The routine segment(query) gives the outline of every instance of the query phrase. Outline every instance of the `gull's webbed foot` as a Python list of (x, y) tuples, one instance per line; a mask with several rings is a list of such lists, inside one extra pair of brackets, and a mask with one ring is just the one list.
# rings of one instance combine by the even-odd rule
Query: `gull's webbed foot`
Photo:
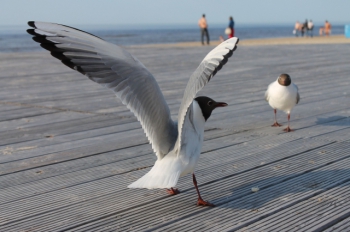
[(295, 130), (293, 130), (288, 126), (287, 128), (283, 129), (283, 131), (288, 132), (293, 132)]
[(211, 203), (207, 202), (209, 201), (204, 201), (203, 199), (199, 198), (198, 197), (197, 206), (209, 206), (214, 207), (215, 205)]
[(180, 193), (180, 191), (176, 188), (169, 188), (171, 189), (166, 189), (167, 193), (170, 195), (176, 195)]
[(276, 122), (270, 126), (273, 127), (281, 127), (283, 125), (278, 123), (278, 122)]

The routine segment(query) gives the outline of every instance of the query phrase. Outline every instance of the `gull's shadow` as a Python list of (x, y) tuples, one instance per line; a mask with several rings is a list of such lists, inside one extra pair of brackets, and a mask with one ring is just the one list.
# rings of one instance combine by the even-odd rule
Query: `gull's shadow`
[[(243, 184), (239, 186), (225, 191), (226, 195), (215, 199), (215, 194), (220, 193), (222, 196), (223, 191), (218, 189), (217, 191), (210, 191), (206, 193), (208, 199), (219, 207), (239, 209), (247, 209), (254, 210), (259, 208), (272, 201), (281, 201), (281, 202), (294, 200), (297, 198), (301, 198), (307, 195), (314, 196), (311, 194), (321, 193), (337, 186), (342, 185), (350, 185), (350, 169), (341, 169), (335, 170), (316, 171), (302, 174), (298, 173), (287, 175), (277, 176)], [(321, 194), (317, 200), (321, 202), (329, 200), (333, 201), (337, 199), (327, 199), (328, 197)], [(259, 192), (252, 192), (252, 187), (259, 187)], [(204, 193), (205, 186), (202, 187)]]
[(316, 122), (314, 122), (318, 125), (333, 126), (349, 126), (350, 124), (350, 117), (342, 116), (338, 115), (340, 116), (333, 116), (325, 118), (320, 118), (322, 117), (317, 118)]

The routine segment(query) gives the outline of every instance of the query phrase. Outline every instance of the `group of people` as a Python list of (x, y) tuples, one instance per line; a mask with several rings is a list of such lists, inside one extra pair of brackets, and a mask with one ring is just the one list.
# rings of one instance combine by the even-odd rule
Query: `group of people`
[[(293, 33), (297, 37), (298, 37), (300, 32), (301, 37), (305, 36), (303, 35), (313, 37), (313, 33), (314, 25), (311, 19), (308, 22), (307, 18), (304, 23), (300, 23), (299, 21), (296, 21)], [(319, 35), (322, 36), (324, 35), (329, 36), (331, 33), (331, 29), (332, 27), (330, 23), (326, 20), (324, 26), (319, 29)]]
[[(200, 19), (199, 18), (198, 24), (201, 31), (201, 42), (203, 46), (204, 44), (204, 37), (206, 37), (206, 42), (208, 46), (210, 42), (210, 39), (208, 29), (208, 25), (205, 16), (205, 14), (204, 13)], [(234, 37), (234, 21), (232, 16), (230, 17), (229, 18), (229, 22), (228, 26), (225, 31), (226, 35), (227, 33), (228, 38), (230, 38)], [(224, 40), (222, 36), (220, 36), (220, 40), (222, 41)]]
[(307, 18), (304, 23), (300, 23), (299, 21), (296, 21), (295, 26), (293, 32), (297, 38), (298, 37), (300, 32), (301, 36), (301, 37), (305, 36), (303, 35), (313, 37), (313, 33), (314, 25), (312, 21), (313, 20), (309, 20), (308, 22)]
[[(314, 25), (312, 20), (308, 20), (306, 19), (304, 23), (300, 23), (299, 21), (296, 21), (293, 33), (297, 38), (300, 34), (301, 37), (307, 36), (305, 37), (313, 37), (313, 33)], [(206, 19), (205, 15), (204, 13), (200, 19), (199, 18), (198, 24), (200, 28), (201, 32), (201, 42), (203, 46), (204, 44), (204, 37), (206, 37), (206, 43), (208, 46), (210, 42), (210, 38), (209, 36), (207, 20)], [(233, 16), (229, 17), (229, 22), (228, 26), (225, 31), (225, 34), (230, 38), (234, 37), (235, 32), (234, 27), (234, 23)], [(326, 20), (324, 26), (325, 27), (320, 27), (319, 31), (319, 35), (322, 36), (324, 35), (329, 36), (331, 33), (331, 29), (332, 27), (330, 23)], [(220, 41), (224, 41), (224, 37), (220, 36)]]

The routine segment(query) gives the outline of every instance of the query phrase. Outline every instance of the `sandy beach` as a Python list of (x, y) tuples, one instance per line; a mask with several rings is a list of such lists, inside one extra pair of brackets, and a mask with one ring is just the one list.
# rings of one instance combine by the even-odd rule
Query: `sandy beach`
[[(312, 44), (345, 44), (350, 43), (350, 39), (345, 37), (344, 35), (335, 35), (333, 36), (314, 36), (313, 38), (307, 37), (295, 37), (275, 38), (253, 39), (241, 39), (239, 43), (240, 46), (254, 46), (275, 45), (279, 45)], [(202, 46), (199, 40), (198, 42), (185, 42), (169, 44), (158, 44), (136, 45), (130, 47), (197, 47)], [(217, 40), (215, 41), (211, 41), (210, 46), (216, 46), (221, 42)]]

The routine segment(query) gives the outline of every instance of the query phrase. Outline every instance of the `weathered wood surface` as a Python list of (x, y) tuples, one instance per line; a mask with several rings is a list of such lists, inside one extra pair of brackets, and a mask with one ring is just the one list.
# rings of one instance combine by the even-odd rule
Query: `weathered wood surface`
[[(137, 120), (115, 97), (113, 93), (90, 81), (84, 76), (65, 67), (45, 52), (0, 54), (0, 231), (236, 231), (350, 231), (350, 45), (301, 45), (252, 47), (240, 46), (226, 65), (200, 93), (228, 103), (228, 107), (216, 110), (207, 123), (202, 154), (196, 172), (202, 197), (218, 206), (214, 208), (195, 207), (196, 193), (189, 175), (179, 179), (178, 186), (182, 194), (167, 197), (164, 190), (127, 189), (126, 186), (147, 172), (154, 163), (156, 158)], [(127, 49), (142, 61), (156, 77), (169, 105), (175, 120), (185, 86), (190, 75), (211, 48), (207, 47), (187, 48), (134, 48)], [(275, 80), (280, 73), (288, 73), (299, 87), (301, 100), (292, 112), (291, 126), (296, 132), (284, 133), (281, 128), (270, 128), (273, 121), (273, 111), (264, 100), (264, 93), (268, 84)], [(286, 125), (286, 114), (278, 112), (278, 121)], [(253, 193), (251, 187), (259, 187), (260, 191)]]

